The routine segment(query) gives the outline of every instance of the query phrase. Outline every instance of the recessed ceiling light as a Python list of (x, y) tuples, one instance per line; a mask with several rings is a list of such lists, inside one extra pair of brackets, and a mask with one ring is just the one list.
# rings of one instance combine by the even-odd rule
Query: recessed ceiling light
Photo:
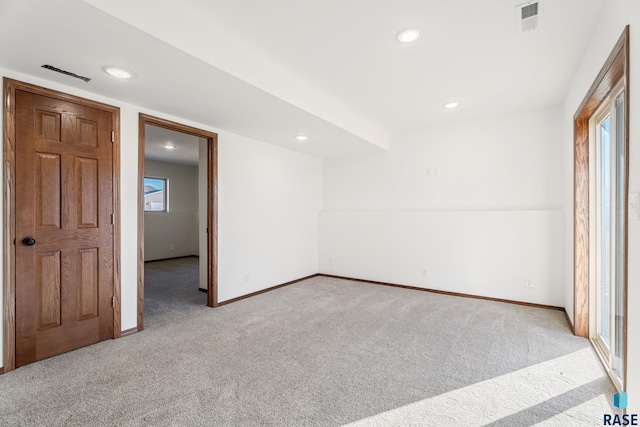
[(459, 103), (457, 102), (449, 102), (443, 105), (443, 107), (447, 109), (453, 109), (459, 106)]
[(419, 29), (415, 28), (408, 28), (399, 32), (396, 36), (397, 40), (401, 42), (402, 43), (410, 43), (416, 40), (420, 37), (421, 33)]
[(105, 66), (103, 69), (106, 73), (114, 77), (121, 79), (129, 79), (134, 77), (134, 74), (130, 71), (121, 67), (113, 66)]
[(308, 138), (308, 136), (304, 135), (297, 135), (296, 138), (297, 140), (303, 142), (301, 141), (306, 141)]
[(168, 150), (174, 150), (176, 147), (174, 145), (170, 144), (165, 144), (163, 147)]

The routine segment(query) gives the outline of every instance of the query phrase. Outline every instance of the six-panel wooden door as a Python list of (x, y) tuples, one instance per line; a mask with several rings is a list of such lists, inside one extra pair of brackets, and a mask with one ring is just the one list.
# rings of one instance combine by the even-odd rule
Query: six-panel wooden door
[(20, 366), (113, 337), (113, 211), (112, 112), (106, 111), (20, 90), (16, 90), (16, 318), (16, 366)]

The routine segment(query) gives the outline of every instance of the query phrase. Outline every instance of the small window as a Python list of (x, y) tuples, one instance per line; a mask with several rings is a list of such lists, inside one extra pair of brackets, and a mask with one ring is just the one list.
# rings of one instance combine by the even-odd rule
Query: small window
[(167, 212), (167, 180), (163, 178), (156, 178), (144, 177), (144, 212)]

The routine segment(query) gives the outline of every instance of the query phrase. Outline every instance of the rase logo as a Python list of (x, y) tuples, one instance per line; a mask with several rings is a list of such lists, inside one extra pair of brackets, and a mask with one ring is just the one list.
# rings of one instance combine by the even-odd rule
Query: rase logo
[[(604, 414), (603, 425), (608, 426), (638, 426), (638, 414), (617, 414), (613, 415), (609, 414)], [(620, 409), (620, 410), (624, 410), (627, 406), (627, 396), (626, 392), (619, 392), (614, 395), (614, 406)]]

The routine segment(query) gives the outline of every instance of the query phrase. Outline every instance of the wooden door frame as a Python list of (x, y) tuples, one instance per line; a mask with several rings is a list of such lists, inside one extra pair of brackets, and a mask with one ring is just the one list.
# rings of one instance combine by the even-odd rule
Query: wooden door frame
[(630, 104), (629, 35), (629, 26), (626, 26), (623, 32), (574, 116), (574, 335), (590, 338), (590, 246), (591, 242), (590, 229), (590, 202), (589, 197), (590, 183), (589, 164), (590, 148), (589, 121), (600, 105), (611, 93), (620, 80), (624, 78), (624, 118), (626, 162), (625, 167), (625, 199), (623, 205), (625, 206), (624, 243), (625, 253), (623, 261), (624, 275), (624, 290), (625, 302), (624, 306), (623, 335), (624, 370), (623, 387), (626, 387), (627, 365), (627, 348), (628, 242), (628, 209), (626, 209), (629, 190), (629, 118)]
[(20, 90), (110, 112), (113, 120), (112, 127), (114, 138), (112, 151), (113, 183), (113, 210), (115, 222), (113, 233), (113, 291), (114, 295), (113, 338), (119, 338), (121, 334), (121, 279), (120, 212), (120, 108), (65, 93), (10, 79), (5, 77), (3, 81), (4, 93), (3, 112), (4, 116), (3, 149), (4, 156), (3, 165), (3, 269), (3, 349), (4, 373), (15, 369), (16, 335), (15, 288), (16, 284), (15, 239), (16, 216), (15, 209), (15, 138), (16, 134), (15, 95), (16, 90)]
[(208, 151), (207, 156), (207, 270), (207, 306), (212, 307), (218, 307), (217, 266), (217, 243), (218, 239), (217, 220), (217, 158), (218, 154), (217, 147), (217, 134), (182, 124), (140, 113), (139, 120), (138, 167), (138, 240), (137, 285), (138, 298), (137, 329), (141, 332), (144, 328), (144, 164), (145, 142), (145, 125), (151, 125), (178, 132), (184, 133), (207, 140)]

